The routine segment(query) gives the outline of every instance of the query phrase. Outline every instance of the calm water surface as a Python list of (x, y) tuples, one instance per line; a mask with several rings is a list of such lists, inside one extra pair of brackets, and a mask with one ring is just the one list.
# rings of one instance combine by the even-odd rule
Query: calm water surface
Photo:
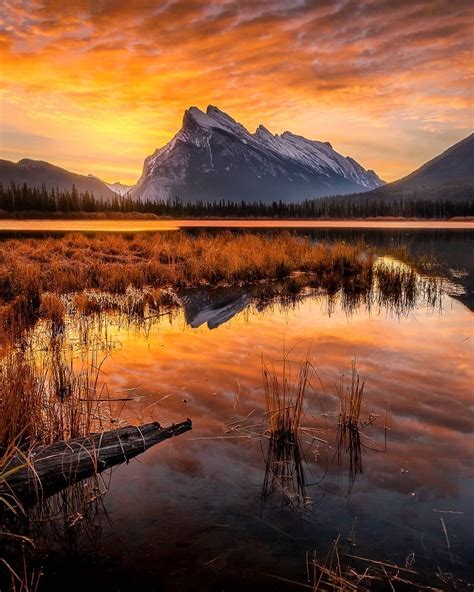
[[(436, 253), (460, 287), (451, 286), (435, 308), (422, 303), (400, 315), (384, 306), (362, 307), (348, 314), (337, 296), (330, 304), (325, 296), (309, 295), (293, 306), (255, 307), (246, 291), (187, 294), (184, 309), (151, 325), (147, 330), (111, 323), (107, 335), (116, 347), (102, 368), (112, 397), (131, 396), (133, 400), (113, 410), (134, 423), (154, 419), (166, 424), (192, 418), (193, 431), (160, 445), (113, 472), (104, 510), (91, 520), (89, 535), (67, 549), (46, 545), (44, 589), (98, 590), (288, 590), (298, 588), (271, 578), (268, 574), (305, 582), (305, 552), (324, 556), (333, 540), (340, 534), (342, 551), (350, 551), (346, 539), (352, 537), (357, 555), (402, 563), (410, 554), (419, 570), (442, 569), (473, 580), (474, 569), (472, 436), (473, 420), (473, 342), (471, 233), (396, 233), (369, 236), (373, 243), (406, 242), (413, 251)], [(264, 435), (266, 419), (260, 356), (276, 361), (292, 348), (291, 359), (300, 360), (309, 354), (317, 370), (313, 387), (307, 394), (302, 425), (313, 430), (302, 435), (308, 498), (305, 508), (284, 506), (278, 492), (261, 504), (268, 440)], [(347, 454), (337, 459), (337, 398), (334, 393), (343, 373), (347, 386), (353, 358), (366, 387), (362, 415), (373, 420), (363, 431), (361, 469), (351, 476)], [(344, 239), (357, 240), (362, 236), (355, 231)], [(449, 550), (441, 518), (451, 542)]]
[(209, 220), (195, 220), (172, 219), (148, 220), (46, 220), (0, 220), (0, 232), (147, 232), (166, 231), (190, 228), (202, 228), (207, 229), (218, 228), (241, 229), (273, 229), (350, 228), (367, 229), (374, 228), (397, 229), (474, 229), (474, 221), (445, 221), (409, 220), (405, 221), (365, 220), (242, 220), (227, 220), (223, 219)]

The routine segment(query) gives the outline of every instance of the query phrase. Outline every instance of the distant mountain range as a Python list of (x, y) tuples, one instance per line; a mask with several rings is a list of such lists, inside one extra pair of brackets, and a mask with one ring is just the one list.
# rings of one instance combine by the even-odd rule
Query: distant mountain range
[(428, 199), (442, 197), (472, 197), (474, 190), (474, 133), (459, 142), (409, 175), (393, 183), (385, 184), (372, 170), (366, 170), (350, 157), (343, 157), (333, 149), (329, 143), (309, 140), (288, 132), (275, 136), (261, 125), (253, 134), (225, 113), (210, 105), (205, 113), (193, 106), (184, 113), (182, 128), (170, 142), (145, 160), (142, 176), (134, 187), (117, 183), (108, 184), (91, 175), (79, 175), (43, 161), (24, 159), (16, 163), (0, 159), (0, 182), (5, 187), (11, 184), (41, 187), (71, 191), (73, 184), (81, 194), (87, 191), (96, 197), (107, 201), (118, 195), (126, 195), (138, 201), (164, 201), (178, 197), (185, 203), (198, 201), (209, 202), (222, 200), (271, 203), (279, 200), (290, 203), (331, 195), (340, 195), (347, 199), (365, 200), (380, 199), (402, 195), (407, 199), (423, 194)]
[(105, 183), (96, 177), (77, 174), (43, 161), (37, 160), (23, 159), (16, 163), (9, 161), (0, 159), (0, 182), (5, 188), (13, 182), (19, 186), (25, 184), (31, 187), (41, 187), (44, 185), (48, 191), (59, 189), (70, 191), (74, 185), (78, 192), (83, 193), (87, 192), (91, 193), (97, 198), (108, 200), (115, 196), (114, 191)]
[(129, 191), (133, 186), (134, 185), (126, 185), (119, 182), (114, 182), (116, 183), (105, 183), (109, 189), (116, 193), (117, 194), (122, 196), (128, 193)]
[(293, 202), (330, 195), (367, 191), (384, 184), (373, 171), (367, 171), (353, 159), (344, 157), (335, 151), (329, 143), (309, 140), (288, 132), (274, 136), (261, 124), (253, 135), (246, 128), (216, 107), (208, 106), (206, 113), (193, 106), (185, 112), (181, 129), (170, 142), (145, 160), (143, 173), (137, 184), (130, 193), (133, 198), (140, 200), (163, 201), (176, 196), (184, 202), (225, 200), (254, 202), (258, 201), (267, 202), (278, 201)]

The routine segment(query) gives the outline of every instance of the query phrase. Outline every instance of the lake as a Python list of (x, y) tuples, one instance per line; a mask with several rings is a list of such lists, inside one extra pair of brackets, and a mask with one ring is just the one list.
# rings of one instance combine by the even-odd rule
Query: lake
[(412, 220), (267, 220), (186, 220), (180, 219), (144, 220), (9, 220), (0, 220), (0, 232), (17, 233), (60, 232), (146, 232), (167, 231), (190, 228), (210, 229), (217, 228), (242, 229), (323, 229), (327, 228), (354, 229), (421, 229), (470, 230), (474, 229), (474, 222), (460, 220), (456, 221)]
[[(446, 279), (442, 297), (433, 304), (422, 298), (406, 307), (375, 299), (348, 307), (341, 294), (329, 296), (308, 289), (293, 302), (260, 304), (249, 289), (195, 290), (181, 294), (182, 307), (139, 327), (112, 317), (90, 330), (104, 341), (102, 376), (111, 398), (124, 399), (114, 403), (111, 412), (135, 424), (155, 419), (164, 425), (192, 418), (193, 431), (148, 450), (135, 461), (120, 466), (107, 476), (108, 491), (98, 507), (82, 516), (75, 535), (43, 539), (41, 546), (45, 590), (192, 590), (294, 590), (300, 587), (285, 580), (307, 584), (306, 554), (324, 557), (334, 540), (339, 537), (341, 552), (429, 571), (442, 570), (472, 581), (474, 573), (472, 430), (473, 425), (473, 231), (462, 226), (454, 230), (450, 223), (421, 229), (406, 224), (379, 228), (308, 227), (314, 239), (366, 240), (378, 247), (404, 243), (413, 253), (434, 256), (441, 265)], [(310, 385), (304, 398), (301, 439), (301, 467), (305, 484), (295, 484), (294, 474), (279, 481), (269, 457), (268, 418), (262, 379), (262, 358), (280, 374), (283, 357), (288, 357), (292, 379), (305, 360), (311, 361)], [(338, 393), (350, 387), (352, 361), (364, 385), (361, 439), (348, 449), (338, 438)], [(10, 231), (42, 230), (42, 220), (28, 226), (8, 227)], [(78, 339), (77, 329), (71, 326), (68, 338), (71, 344)], [(54, 230), (79, 230), (72, 222), (59, 227)], [(60, 516), (62, 500), (55, 500)]]

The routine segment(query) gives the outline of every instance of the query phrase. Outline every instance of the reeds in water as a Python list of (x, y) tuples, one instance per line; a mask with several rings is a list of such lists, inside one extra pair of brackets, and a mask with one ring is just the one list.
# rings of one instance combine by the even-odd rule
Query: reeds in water
[(361, 430), (368, 422), (361, 422), (361, 417), (364, 389), (364, 382), (361, 382), (359, 375), (356, 368), (356, 363), (354, 360), (352, 363), (350, 384), (347, 388), (344, 384), (344, 377), (341, 377), (340, 384), (336, 390), (338, 398), (338, 420), (336, 452), (339, 465), (342, 465), (342, 458), (343, 454), (347, 454), (349, 461), (349, 479), (348, 494), (350, 494), (358, 474), (362, 473), (362, 459)]
[(355, 555), (352, 548), (348, 554), (341, 547), (341, 537), (338, 536), (323, 559), (319, 559), (314, 552), (312, 558), (307, 552), (306, 565), (307, 584), (295, 583), (314, 592), (373, 592), (377, 591), (390, 592), (397, 590), (424, 590), (432, 592), (444, 592), (469, 589), (469, 584), (455, 578), (450, 574), (443, 573), (440, 569), (434, 574), (421, 572), (414, 569), (409, 554), (404, 565), (398, 565), (388, 561), (372, 559)]
[[(101, 293), (124, 294), (132, 289), (144, 290), (149, 302), (151, 290), (165, 290), (190, 287), (239, 285), (245, 283), (286, 279), (295, 273), (314, 274), (321, 286), (337, 284), (350, 277), (364, 276), (373, 265), (374, 255), (365, 245), (352, 245), (344, 243), (319, 243), (287, 233), (267, 235), (252, 233), (243, 234), (223, 232), (214, 235), (201, 234), (194, 236), (181, 233), (124, 236), (115, 234), (97, 236), (71, 235), (60, 238), (5, 240), (0, 243), (0, 304), (10, 304), (10, 311), (4, 311), (3, 324), (14, 326), (20, 319), (24, 322), (37, 320), (41, 308), (44, 315), (60, 320), (63, 310), (58, 300), (51, 297), (41, 300), (44, 293), (57, 295), (96, 291)], [(76, 304), (86, 312), (99, 306), (107, 306), (104, 298), (80, 297)], [(138, 304), (135, 296), (132, 305)]]
[(304, 466), (304, 456), (301, 445), (300, 434), (301, 421), (303, 413), (303, 406), (308, 388), (310, 388), (310, 375), (312, 371), (312, 366), (308, 360), (296, 364), (285, 357), (280, 365), (280, 372), (274, 363), (270, 365), (262, 359), (263, 381), (268, 422), (268, 428), (266, 434), (268, 438), (268, 447), (266, 457), (266, 467), (262, 497), (262, 510), (266, 500), (276, 492), (280, 493), (281, 500), (285, 503), (297, 508), (308, 510), (311, 506), (311, 498), (308, 492)]
[(311, 588), (313, 592), (356, 592), (362, 589), (358, 587), (356, 583), (350, 580), (345, 574), (341, 559), (339, 547), (339, 536), (332, 544), (324, 559), (325, 560), (318, 560), (315, 553), (311, 561), (307, 554), (307, 574), (312, 584)]
[(345, 434), (351, 431), (359, 430), (364, 388), (364, 382), (361, 383), (359, 375), (356, 368), (356, 363), (354, 360), (352, 363), (350, 387), (344, 388), (344, 381), (341, 377), (341, 383), (337, 391), (339, 402), (339, 425)]
[[(387, 453), (387, 420), (385, 420), (384, 433), (384, 445), (380, 446), (365, 435), (364, 429), (372, 426), (377, 419), (377, 415), (371, 412), (363, 414), (364, 383), (360, 378), (355, 363), (353, 359), (349, 386), (345, 385), (343, 375), (335, 389), (338, 400), (338, 422), (336, 440), (336, 454), (338, 465), (342, 467), (344, 455), (348, 458), (348, 486), (347, 495), (351, 494), (357, 476), (363, 472), (362, 456), (364, 450), (369, 450), (374, 452)], [(368, 444), (369, 440), (373, 444)]]
[(378, 302), (385, 307), (392, 310), (399, 315), (407, 314), (417, 303), (423, 302), (432, 307), (439, 303), (441, 298), (443, 283), (439, 277), (420, 275), (414, 265), (409, 265), (392, 258), (385, 258), (378, 261), (374, 269), (374, 274), (376, 282), (375, 288)]
[(114, 423), (106, 385), (101, 378), (101, 366), (104, 360), (101, 346), (98, 342), (92, 343), (85, 349), (77, 350), (70, 344), (65, 344), (62, 334), (53, 336), (40, 332), (17, 344), (10, 344), (6, 353), (0, 359), (0, 411), (2, 418), (0, 425), (0, 456), (13, 446), (25, 451), (38, 444), (48, 444), (56, 441), (69, 439), (110, 427)]
[[(29, 466), (33, 480), (35, 473), (32, 453), (37, 445), (46, 444), (116, 427), (116, 421), (112, 414), (112, 405), (101, 376), (102, 350), (100, 342), (90, 342), (88, 348), (76, 350), (65, 338), (61, 321), (53, 317), (38, 331), (30, 333), (18, 342), (8, 344), (0, 361), (0, 483), (5, 494), (0, 497), (0, 538), (4, 538), (8, 544), (0, 557), (8, 582), (8, 589), (29, 592), (37, 589), (40, 573), (29, 569), (27, 559), (34, 549), (24, 548), (32, 533), (36, 541), (38, 533), (30, 529), (34, 516), (21, 503), (8, 483), (16, 472)], [(78, 484), (54, 498), (63, 501), (63, 511), (57, 523), (63, 526), (64, 539), (72, 540), (71, 535), (83, 532), (104, 490), (98, 488), (99, 479), (93, 478), (86, 484)], [(46, 510), (56, 502), (43, 500), (35, 512), (42, 513), (39, 524), (52, 524)]]
[(410, 310), (423, 295), (432, 305), (439, 298), (438, 279), (422, 277), (410, 266), (387, 259), (377, 259), (373, 250), (363, 243), (349, 244), (343, 242), (321, 243), (286, 232), (271, 234), (221, 232), (213, 235), (203, 234), (193, 235), (178, 233), (126, 236), (115, 234), (97, 236), (73, 235), (57, 238), (6, 240), (0, 243), (0, 340), (3, 333), (19, 335), (41, 318), (50, 320), (55, 331), (61, 332), (66, 315), (73, 312), (83, 316), (113, 311), (126, 316), (135, 323), (161, 314), (161, 310), (179, 304), (176, 294), (181, 289), (252, 285), (259, 286), (263, 298), (277, 297), (288, 302), (294, 301), (306, 287), (323, 291), (332, 299), (341, 294), (344, 310), (353, 311), (362, 303), (369, 307), (376, 301), (402, 314)]

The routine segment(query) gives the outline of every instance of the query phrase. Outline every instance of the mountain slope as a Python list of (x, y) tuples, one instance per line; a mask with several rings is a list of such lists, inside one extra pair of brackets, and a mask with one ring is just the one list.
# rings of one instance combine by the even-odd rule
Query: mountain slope
[(456, 186), (458, 187), (474, 185), (474, 134), (471, 134), (422, 166), (407, 176), (397, 181), (388, 184), (376, 191), (381, 195), (401, 191), (405, 192), (419, 190), (420, 188), (433, 189)]
[(474, 205), (474, 134), (471, 134), (402, 179), (365, 193), (330, 197), (320, 201), (315, 200), (319, 215), (341, 218), (391, 216), (446, 219), (457, 216), (472, 216)]
[(19, 186), (25, 184), (30, 187), (40, 187), (45, 186), (47, 190), (57, 189), (70, 191), (74, 185), (79, 193), (83, 193), (87, 191), (92, 194), (97, 198), (108, 200), (114, 197), (115, 193), (103, 182), (95, 177), (76, 174), (46, 162), (27, 159), (23, 159), (16, 163), (5, 160), (0, 160), (0, 182), (5, 187), (9, 186), (12, 182)]
[(253, 134), (225, 113), (210, 105), (205, 113), (193, 106), (184, 113), (182, 128), (170, 142), (145, 160), (142, 177), (131, 191), (132, 198), (144, 200), (160, 201), (178, 197), (184, 202), (221, 200), (270, 201), (278, 200), (293, 202), (308, 198), (365, 191), (381, 186), (382, 182), (373, 171), (367, 171), (351, 158), (345, 158), (333, 150), (330, 144), (314, 141), (286, 132), (281, 135), (273, 135), (261, 125)]
[(126, 195), (133, 186), (134, 185), (126, 185), (119, 182), (112, 183), (108, 183), (104, 182), (109, 189), (121, 196)]

